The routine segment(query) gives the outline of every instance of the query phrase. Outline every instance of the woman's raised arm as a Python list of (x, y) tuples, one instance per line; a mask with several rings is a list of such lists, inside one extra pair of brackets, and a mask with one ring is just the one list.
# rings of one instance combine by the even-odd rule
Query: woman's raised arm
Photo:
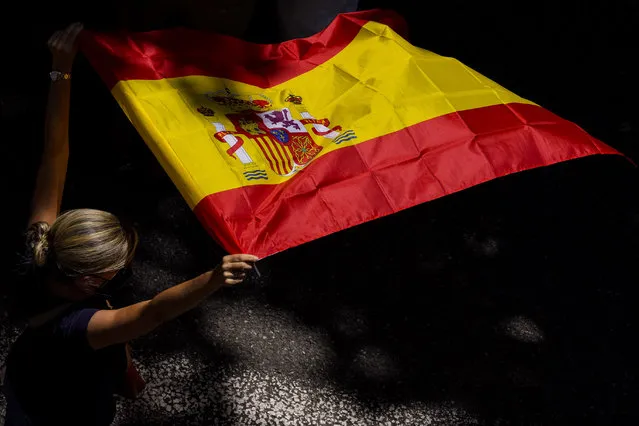
[(82, 29), (82, 24), (76, 23), (71, 25), (62, 31), (58, 31), (52, 35), (47, 44), (52, 54), (52, 69), (45, 123), (45, 139), (41, 162), (37, 176), (30, 217), (28, 225), (39, 222), (53, 223), (59, 214), (60, 207), (65, 180), (69, 153), (68, 141), (71, 67), (77, 50), (76, 38)]

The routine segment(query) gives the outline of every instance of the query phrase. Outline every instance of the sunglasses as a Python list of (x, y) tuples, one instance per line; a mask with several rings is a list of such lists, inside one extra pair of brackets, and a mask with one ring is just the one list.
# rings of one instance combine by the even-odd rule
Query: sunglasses
[(114, 276), (108, 279), (96, 274), (86, 275), (81, 278), (83, 283), (97, 289), (104, 289), (108, 287), (112, 290), (116, 289), (122, 286), (126, 281), (132, 274), (130, 266), (126, 266), (125, 268), (118, 270)]

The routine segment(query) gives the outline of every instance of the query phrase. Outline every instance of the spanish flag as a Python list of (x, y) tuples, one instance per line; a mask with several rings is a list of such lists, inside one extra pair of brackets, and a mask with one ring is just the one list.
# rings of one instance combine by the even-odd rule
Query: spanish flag
[(589, 155), (618, 153), (574, 124), (509, 91), (452, 58), (444, 57), (411, 45), (400, 35), (404, 29), (402, 18), (391, 12), (376, 10), (339, 15), (324, 31), (311, 37), (263, 46), (225, 36), (183, 28), (132, 34), (85, 33), (81, 48), (208, 232), (229, 252), (247, 252), (264, 257), (321, 237), (476, 185), (505, 175)]

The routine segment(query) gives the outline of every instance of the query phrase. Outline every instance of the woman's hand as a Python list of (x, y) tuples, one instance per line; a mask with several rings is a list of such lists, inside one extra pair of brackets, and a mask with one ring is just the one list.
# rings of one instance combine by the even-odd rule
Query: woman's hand
[(253, 264), (259, 260), (256, 256), (244, 254), (239, 254), (235, 255), (224, 256), (222, 263), (215, 271), (215, 275), (221, 274), (225, 285), (235, 285), (244, 281), (247, 271), (252, 270), (253, 268)]
[(84, 27), (81, 23), (73, 23), (66, 28), (65, 30), (57, 31), (51, 36), (47, 44), (52, 54), (53, 66), (52, 64), (54, 70), (64, 72), (70, 72), (77, 50), (77, 37)]

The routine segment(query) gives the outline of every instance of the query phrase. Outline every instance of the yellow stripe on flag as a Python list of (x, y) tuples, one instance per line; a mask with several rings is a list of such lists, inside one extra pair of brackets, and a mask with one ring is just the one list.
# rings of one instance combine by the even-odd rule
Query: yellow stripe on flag
[[(409, 44), (387, 26), (369, 21), (349, 45), (332, 58), (308, 72), (278, 85), (265, 89), (231, 80), (204, 76), (191, 76), (158, 80), (121, 80), (111, 91), (192, 208), (207, 195), (247, 185), (243, 173), (256, 168), (267, 172), (268, 180), (251, 180), (250, 185), (282, 183), (294, 177), (273, 171), (261, 149), (272, 149), (272, 162), (290, 171), (291, 154), (285, 147), (266, 135), (259, 137), (260, 141), (242, 139), (243, 158), (250, 158), (254, 164), (240, 163), (238, 151), (232, 157), (226, 152), (231, 146), (212, 137), (218, 130), (213, 122), (229, 131), (237, 130), (224, 111), (208, 100), (206, 94), (225, 92), (243, 97), (257, 96), (270, 101), (269, 110), (289, 109), (294, 120), (301, 121), (306, 111), (315, 119), (326, 119), (331, 123), (326, 127), (340, 126), (341, 144), (314, 133), (320, 125), (304, 124), (305, 130), (322, 149), (314, 161), (333, 151), (391, 133), (427, 120), (454, 112), (507, 103), (532, 103), (516, 95), (452, 58), (443, 57)], [(296, 147), (302, 157), (309, 150), (315, 149), (302, 138)], [(196, 109), (201, 106), (210, 108), (216, 113), (212, 116), (200, 115)], [(300, 106), (287, 101), (290, 94), (302, 97), (303, 101)], [(233, 60), (222, 57), (210, 60)]]

